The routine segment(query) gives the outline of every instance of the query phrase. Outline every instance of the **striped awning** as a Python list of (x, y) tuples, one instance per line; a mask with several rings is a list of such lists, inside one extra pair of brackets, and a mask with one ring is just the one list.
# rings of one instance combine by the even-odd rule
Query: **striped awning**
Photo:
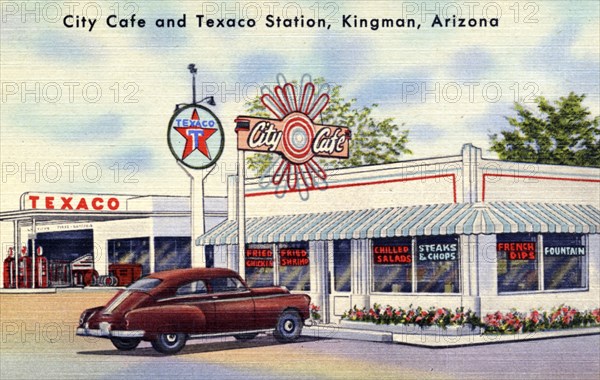
[[(246, 243), (283, 242), (411, 236), (466, 234), (492, 234), (525, 232), (556, 233), (598, 233), (600, 229), (600, 210), (591, 205), (507, 202), (492, 202), (488, 203), (468, 203), (423, 205), (417, 206), (358, 210), (253, 218), (246, 219)], [(196, 240), (196, 245), (220, 245), (237, 244), (237, 222), (229, 220), (222, 223)]]

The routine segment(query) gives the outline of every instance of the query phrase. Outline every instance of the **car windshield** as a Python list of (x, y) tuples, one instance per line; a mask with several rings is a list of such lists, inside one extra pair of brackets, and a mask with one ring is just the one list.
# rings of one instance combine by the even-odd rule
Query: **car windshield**
[(127, 290), (132, 291), (146, 291), (150, 290), (154, 288), (161, 283), (161, 279), (149, 278), (143, 278), (130, 285), (127, 289)]

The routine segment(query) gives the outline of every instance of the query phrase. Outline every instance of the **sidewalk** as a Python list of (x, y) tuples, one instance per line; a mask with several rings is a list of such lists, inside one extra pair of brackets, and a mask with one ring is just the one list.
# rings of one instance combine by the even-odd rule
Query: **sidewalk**
[(307, 337), (331, 339), (342, 339), (377, 342), (402, 344), (433, 348), (442, 348), (489, 344), (503, 343), (577, 336), (600, 334), (600, 327), (581, 328), (551, 331), (498, 335), (487, 334), (481, 335), (447, 335), (442, 332), (438, 335), (420, 334), (401, 334), (390, 332), (379, 332), (356, 328), (341, 327), (335, 324), (322, 324), (324, 325), (306, 326), (303, 330), (302, 335)]
[(125, 289), (125, 287), (91, 286), (85, 287), (70, 287), (48, 288), (21, 288), (17, 289), (13, 288), (0, 288), (0, 294), (42, 294), (46, 293), (50, 294), (53, 293), (74, 292), (72, 293), (81, 292), (115, 292), (119, 290)]

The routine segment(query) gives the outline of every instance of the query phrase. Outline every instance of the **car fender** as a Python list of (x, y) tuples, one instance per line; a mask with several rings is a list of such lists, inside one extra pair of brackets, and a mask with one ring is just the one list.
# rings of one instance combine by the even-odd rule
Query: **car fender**
[(130, 311), (125, 316), (127, 330), (141, 330), (145, 331), (145, 338), (152, 339), (158, 334), (167, 333), (182, 333), (191, 334), (202, 333), (206, 331), (206, 319), (204, 313), (196, 307), (185, 305), (167, 305), (163, 306), (158, 306), (142, 308)]

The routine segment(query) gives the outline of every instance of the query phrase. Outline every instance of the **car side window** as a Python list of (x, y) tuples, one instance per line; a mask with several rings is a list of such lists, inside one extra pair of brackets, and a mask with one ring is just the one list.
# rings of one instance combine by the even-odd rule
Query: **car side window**
[(184, 295), (201, 294), (206, 294), (207, 292), (207, 288), (205, 282), (202, 280), (198, 281), (196, 281), (182, 285), (177, 289), (176, 294), (178, 296)]
[(231, 277), (224, 277), (222, 278), (215, 278), (210, 281), (212, 292), (215, 293), (231, 292), (242, 291), (246, 290), (246, 287), (237, 278)]

